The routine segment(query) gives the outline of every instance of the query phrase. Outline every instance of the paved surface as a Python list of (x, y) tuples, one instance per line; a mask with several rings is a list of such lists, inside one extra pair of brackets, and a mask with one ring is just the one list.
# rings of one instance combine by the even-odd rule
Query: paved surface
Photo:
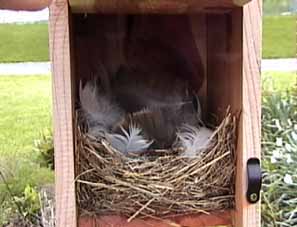
[[(48, 74), (50, 73), (51, 67), (49, 62), (28, 62), (26, 63), (16, 63), (0, 64), (0, 75), (29, 75)], [(263, 60), (262, 63), (262, 71), (274, 71), (289, 72), (296, 71), (297, 73), (297, 59), (272, 59), (270, 60)]]
[(262, 60), (262, 71), (276, 71), (289, 72), (296, 71), (297, 73), (297, 58), (295, 59), (268, 59)]
[(51, 67), (49, 62), (27, 62), (25, 63), (10, 63), (0, 64), (0, 75), (12, 75), (16, 76), (21, 75), (35, 75), (42, 74), (42, 75), (50, 73)]

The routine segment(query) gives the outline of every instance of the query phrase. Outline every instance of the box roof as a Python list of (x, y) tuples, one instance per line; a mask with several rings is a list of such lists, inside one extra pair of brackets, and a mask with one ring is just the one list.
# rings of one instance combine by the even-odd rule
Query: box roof
[(70, 5), (73, 12), (82, 13), (94, 13), (98, 12), (105, 13), (134, 13), (138, 14), (147, 13), (184, 13), (202, 11), (226, 9), (242, 6), (252, 0), (136, 0), (112, 0), (69, 0)]

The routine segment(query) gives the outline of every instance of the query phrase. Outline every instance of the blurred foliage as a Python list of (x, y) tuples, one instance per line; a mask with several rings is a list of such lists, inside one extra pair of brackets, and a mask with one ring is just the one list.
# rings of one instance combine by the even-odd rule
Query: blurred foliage
[(25, 219), (29, 219), (32, 223), (35, 223), (36, 221), (36, 217), (38, 217), (38, 214), (40, 210), (40, 204), (39, 195), (38, 191), (34, 188), (28, 185), (25, 188), (23, 193), (22, 196), (18, 196), (14, 197), (14, 199), (17, 205), (20, 209), (20, 211), (22, 215)]
[(297, 0), (263, 0), (263, 5), (264, 15), (275, 15), (287, 12), (296, 12), (297, 8)]
[(16, 158), (15, 156), (2, 156), (0, 159), (0, 170), (3, 175), (4, 179), (0, 178), (0, 226), (2, 226), (10, 220), (16, 216), (20, 217), (20, 213), (18, 210), (14, 199), (18, 199), (18, 204), (22, 204), (23, 210), (22, 208), (22, 213), (28, 213), (29, 217), (31, 217), (35, 210), (36, 205), (30, 203), (35, 200), (33, 195), (35, 191), (29, 190), (31, 188), (35, 190), (40, 188), (45, 185), (50, 184), (54, 182), (54, 176), (53, 172), (46, 168), (41, 168), (39, 164), (31, 161), (32, 160), (26, 160), (21, 156)]
[(263, 58), (294, 58), (296, 55), (296, 25), (297, 15), (288, 15), (286, 16), (267, 16), (263, 17), (263, 48), (262, 52), (263, 54)]
[(268, 85), (264, 81), (263, 86), (264, 88), (262, 102), (262, 160), (263, 176), (262, 209), (262, 227), (285, 227), (297, 226), (297, 92), (296, 85), (290, 84), (291, 88), (286, 91), (279, 91)]
[(51, 129), (47, 129), (41, 134), (40, 138), (41, 137), (40, 139), (34, 141), (34, 151), (38, 153), (39, 157), (39, 161), (42, 167), (46, 167), (51, 169), (54, 170), (54, 152), (53, 135)]
[(45, 61), (49, 61), (49, 50), (48, 46), (49, 41), (48, 36), (48, 23), (34, 23), (32, 24), (0, 24), (0, 62), (26, 62)]

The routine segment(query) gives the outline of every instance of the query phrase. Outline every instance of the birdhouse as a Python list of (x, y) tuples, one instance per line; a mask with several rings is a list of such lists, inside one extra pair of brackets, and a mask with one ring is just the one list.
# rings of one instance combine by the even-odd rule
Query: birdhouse
[[(259, 162), (260, 154), (261, 113), (260, 94), (261, 30), (262, 0), (94, 0), (90, 1), (78, 0), (54, 0), (50, 8), (50, 45), (53, 79), (55, 160), (56, 186), (56, 227), (79, 227), (119, 226), (128, 227), (165, 226), (185, 226), (190, 227), (217, 226), (260, 227), (260, 208), (259, 204), (260, 178)], [(145, 210), (149, 213), (150, 204), (154, 199), (141, 204), (133, 219), (114, 213), (107, 213), (103, 216), (92, 214), (82, 216), (78, 193), (77, 180), (82, 173), (77, 173), (76, 164), (78, 157), (76, 150), (78, 145), (76, 112), (79, 99), (80, 82), (84, 84), (98, 74), (104, 73), (115, 76), (127, 74), (132, 76), (122, 80), (131, 84), (138, 80), (157, 89), (159, 80), (170, 89), (190, 85), (199, 98), (202, 108), (202, 117), (205, 121), (212, 122), (212, 115), (220, 122), (224, 117), (227, 109), (237, 116), (235, 151), (236, 161), (234, 165), (234, 205), (229, 209), (216, 209), (173, 216), (167, 215), (155, 217), (151, 215), (141, 219), (136, 216)], [(102, 203), (94, 197), (89, 200), (95, 203)], [(132, 88), (131, 93), (136, 97), (140, 96)], [(118, 84), (123, 84), (120, 77)], [(172, 189), (166, 184), (167, 190)]]

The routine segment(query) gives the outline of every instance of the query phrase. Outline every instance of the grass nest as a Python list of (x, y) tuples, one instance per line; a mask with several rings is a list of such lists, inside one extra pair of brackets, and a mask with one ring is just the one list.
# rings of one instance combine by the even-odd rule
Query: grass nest
[(193, 158), (181, 156), (182, 149), (168, 150), (155, 150), (136, 155), (132, 154), (127, 156), (112, 148), (107, 141), (94, 139), (84, 132), (83, 127), (77, 126), (76, 131), (76, 172), (77, 200), (81, 215), (107, 215), (114, 214), (126, 216), (129, 222), (135, 218), (153, 217), (157, 218), (188, 214), (207, 213), (211, 211), (234, 208), (235, 168), (236, 121), (234, 116), (228, 113), (220, 124), (215, 130), (209, 148)]

